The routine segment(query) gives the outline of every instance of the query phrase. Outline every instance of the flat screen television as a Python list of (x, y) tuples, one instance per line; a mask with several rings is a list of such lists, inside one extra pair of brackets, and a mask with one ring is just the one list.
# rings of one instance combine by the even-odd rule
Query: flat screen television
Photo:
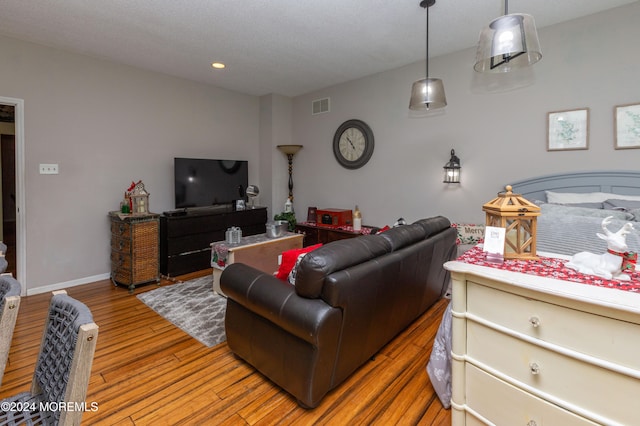
[(189, 158), (174, 158), (175, 196), (175, 209), (213, 206), (231, 204), (240, 199), (245, 199), (245, 191), (248, 185), (248, 161), (238, 160), (202, 159)]

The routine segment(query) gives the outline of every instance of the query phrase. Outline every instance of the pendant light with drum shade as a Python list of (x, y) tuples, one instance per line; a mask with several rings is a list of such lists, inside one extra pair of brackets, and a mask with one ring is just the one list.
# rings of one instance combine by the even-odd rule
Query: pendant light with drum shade
[(439, 79), (429, 78), (429, 8), (435, 4), (435, 0), (422, 0), (419, 5), (426, 9), (426, 71), (425, 78), (417, 81), (413, 83), (409, 108), (412, 110), (423, 111), (427, 111), (442, 108), (447, 105), (443, 82)]
[(504, 5), (505, 15), (495, 19), (486, 27), (482, 30), (479, 39), (474, 67), (474, 71), (486, 73), (496, 73), (509, 72), (516, 69), (531, 66), (541, 59), (542, 55), (534, 20), (532, 16), (527, 14), (508, 14), (508, 0), (505, 0)]

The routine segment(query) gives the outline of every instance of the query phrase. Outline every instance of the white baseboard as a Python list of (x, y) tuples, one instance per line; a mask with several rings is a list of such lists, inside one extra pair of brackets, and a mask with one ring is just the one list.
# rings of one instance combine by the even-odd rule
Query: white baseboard
[(106, 273), (104, 274), (96, 275), (65, 282), (57, 283), (45, 286), (33, 288), (34, 289), (27, 289), (27, 296), (32, 295), (44, 293), (76, 286), (90, 283), (103, 280), (110, 278), (110, 273)]

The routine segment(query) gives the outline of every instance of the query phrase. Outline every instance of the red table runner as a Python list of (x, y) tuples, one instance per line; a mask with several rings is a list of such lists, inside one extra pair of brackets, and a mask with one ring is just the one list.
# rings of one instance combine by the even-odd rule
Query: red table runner
[(630, 273), (631, 281), (608, 280), (603, 278), (592, 275), (583, 274), (564, 266), (567, 260), (539, 256), (539, 260), (518, 260), (512, 259), (506, 260), (501, 264), (486, 261), (486, 253), (482, 251), (481, 247), (475, 246), (457, 259), (458, 261), (471, 264), (533, 275), (585, 284), (634, 292), (640, 292), (640, 273), (636, 272)]

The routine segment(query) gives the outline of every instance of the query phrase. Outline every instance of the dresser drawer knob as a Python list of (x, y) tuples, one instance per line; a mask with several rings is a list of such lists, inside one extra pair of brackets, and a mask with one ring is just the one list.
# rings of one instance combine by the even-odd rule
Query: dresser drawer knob
[(529, 319), (530, 324), (535, 328), (537, 328), (540, 324), (540, 319), (536, 316), (531, 316)]
[(540, 368), (538, 364), (534, 362), (533, 362), (529, 364), (530, 372), (533, 375), (538, 375), (540, 372)]

